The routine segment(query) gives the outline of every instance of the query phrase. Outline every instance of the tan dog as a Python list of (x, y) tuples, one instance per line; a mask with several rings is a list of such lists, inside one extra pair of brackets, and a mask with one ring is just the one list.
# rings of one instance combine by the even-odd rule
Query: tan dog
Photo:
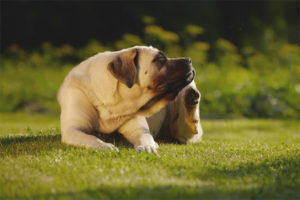
[[(107, 143), (94, 136), (98, 133), (107, 134), (117, 131), (123, 135), (128, 141), (134, 145), (136, 151), (156, 152), (158, 146), (151, 134), (151, 130), (154, 136), (165, 135), (162, 130), (167, 130), (173, 132), (169, 136), (177, 139), (182, 142), (190, 141), (196, 142), (201, 140), (202, 132), (199, 120), (199, 104), (200, 94), (197, 90), (193, 81), (195, 74), (190, 58), (183, 58), (169, 59), (160, 51), (151, 47), (137, 46), (119, 51), (100, 53), (84, 61), (74, 68), (70, 72), (65, 79), (58, 92), (58, 98), (61, 108), (61, 126), (62, 142), (73, 145), (78, 145), (87, 147), (113, 149), (118, 150), (113, 144)], [(161, 111), (152, 117), (157, 111)], [(193, 99), (193, 95), (198, 94)], [(145, 117), (150, 117), (148, 121)]]

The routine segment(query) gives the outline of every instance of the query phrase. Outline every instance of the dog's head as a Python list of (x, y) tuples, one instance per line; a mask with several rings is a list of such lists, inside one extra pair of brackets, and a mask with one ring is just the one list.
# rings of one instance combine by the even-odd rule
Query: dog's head
[(180, 90), (193, 81), (195, 75), (195, 71), (192, 66), (191, 59), (189, 58), (169, 58), (161, 51), (152, 47), (137, 46), (120, 51), (116, 54), (108, 65), (108, 69), (111, 73), (120, 83), (119, 94), (127, 99), (141, 98), (143, 102), (138, 109), (140, 115), (149, 116), (160, 110), (160, 109), (166, 105), (176, 97)]

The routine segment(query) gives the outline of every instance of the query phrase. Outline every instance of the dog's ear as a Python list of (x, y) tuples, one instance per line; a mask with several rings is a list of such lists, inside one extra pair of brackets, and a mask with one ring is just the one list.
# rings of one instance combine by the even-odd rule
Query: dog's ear
[(108, 64), (108, 69), (116, 79), (118, 79), (121, 83), (125, 84), (129, 88), (131, 88), (136, 81), (138, 65), (137, 58), (138, 60), (138, 50), (136, 49), (132, 49), (120, 53), (113, 61)]

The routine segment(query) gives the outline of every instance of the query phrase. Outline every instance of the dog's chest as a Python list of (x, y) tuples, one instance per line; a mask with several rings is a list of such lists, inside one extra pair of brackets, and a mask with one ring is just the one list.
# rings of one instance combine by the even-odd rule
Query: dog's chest
[(132, 114), (128, 115), (116, 116), (112, 115), (108, 116), (102, 115), (102, 117), (100, 112), (99, 123), (99, 130), (101, 133), (105, 133), (107, 134), (111, 133), (115, 131), (127, 121), (131, 118), (134, 116)]

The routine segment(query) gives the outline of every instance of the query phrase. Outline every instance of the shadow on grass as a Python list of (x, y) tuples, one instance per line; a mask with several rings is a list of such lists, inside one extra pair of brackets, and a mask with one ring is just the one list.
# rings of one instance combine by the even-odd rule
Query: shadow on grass
[[(241, 196), (236, 199), (290, 199), (300, 199), (300, 154), (295, 152), (294, 155), (276, 157), (274, 158), (267, 158), (258, 163), (249, 162), (241, 164), (233, 168), (228, 168), (220, 166), (212, 167), (209, 168), (203, 172), (194, 174), (194, 178), (202, 180), (219, 180), (221, 185), (226, 184), (230, 185), (230, 183), (237, 184), (236, 181), (240, 181), (242, 185), (249, 187), (249, 189), (243, 189), (245, 190), (238, 189), (235, 191), (227, 192), (223, 195), (231, 195), (227, 198), (233, 199), (236, 195)], [(243, 182), (240, 180), (246, 180)], [(218, 191), (222, 193), (223, 191)]]
[[(161, 199), (165, 200), (186, 199), (211, 199), (215, 200), (232, 199), (268, 199), (277, 200), (286, 199), (293, 200), (300, 199), (300, 170), (298, 157), (291, 157), (283, 159), (278, 158), (272, 161), (266, 159), (262, 162), (257, 164), (247, 163), (240, 165), (235, 169), (222, 169), (209, 168), (201, 175), (194, 175), (192, 179), (208, 180), (207, 184), (195, 186), (191, 185), (170, 184), (162, 185), (156, 184), (152, 186), (142, 184), (135, 186), (126, 185), (122, 186), (106, 185), (106, 184), (90, 189), (77, 190), (68, 192), (38, 194), (28, 197), (32, 199), (105, 199), (127, 200), (138, 199)], [(246, 176), (254, 176), (250, 183)], [(241, 181), (241, 177), (243, 181), (240, 186), (236, 181)], [(24, 197), (19, 196), (20, 200)]]
[(216, 191), (210, 187), (205, 186), (200, 188), (181, 186), (177, 186), (169, 185), (171, 186), (149, 187), (138, 186), (136, 187), (121, 187), (103, 186), (93, 190), (87, 190), (72, 192), (53, 194), (49, 194), (37, 196), (34, 196), (33, 199), (76, 199), (101, 199), (120, 200), (148, 199), (161, 199), (165, 200), (184, 199), (217, 199), (217, 196), (221, 197), (226, 197), (231, 194), (228, 192), (220, 192), (216, 193)]
[(131, 186), (127, 187), (103, 186), (93, 190), (89, 189), (80, 191), (52, 194), (49, 194), (33, 196), (33, 199), (102, 199), (114, 199), (118, 200), (120, 199), (124, 200), (141, 199), (160, 199), (164, 200), (185, 199), (214, 199), (212, 200), (221, 199), (219, 200), (229, 199), (290, 199), (288, 200), (299, 199), (299, 194), (296, 190), (275, 191), (272, 185), (260, 186), (261, 187), (242, 189), (228, 189), (220, 188), (213, 186), (204, 186), (196, 187), (186, 186), (169, 185), (165, 186), (157, 186), (153, 187), (145, 186), (137, 186), (135, 187)]
[[(61, 135), (59, 134), (51, 135), (45, 135), (23, 136), (12, 136), (0, 138), (0, 157), (11, 155), (32, 154), (37, 154), (46, 151), (50, 151), (54, 149), (58, 149), (65, 150), (69, 148), (83, 148), (79, 147), (69, 146), (61, 143)], [(115, 145), (120, 149), (132, 149), (133, 147), (121, 134), (117, 133), (113, 133), (111, 134), (106, 134), (96, 135), (103, 141), (111, 143)], [(167, 142), (162, 140), (158, 140), (159, 143), (169, 144), (170, 143), (177, 143), (175, 142)]]
[[(84, 148), (80, 147), (69, 146), (61, 143), (61, 134), (56, 134), (54, 135), (46, 135), (24, 136), (9, 136), (11, 137), (0, 138), (0, 157), (8, 156), (10, 155), (15, 156), (25, 154), (38, 154), (42, 152), (49, 151), (56, 149), (66, 150), (72, 148)], [(124, 139), (120, 136), (112, 134), (111, 136), (99, 137), (106, 142), (114, 143), (118, 148), (132, 148), (132, 145), (130, 144)]]
[(60, 138), (61, 138), (59, 134), (56, 135), (48, 135), (26, 136), (19, 136), (0, 138), (0, 157), (11, 155), (30, 154), (34, 154), (39, 153), (45, 151), (49, 151), (53, 149), (64, 149), (67, 147), (60, 142)]
[[(198, 179), (202, 181), (206, 179), (210, 184), (195, 186), (175, 184), (157, 186), (157, 184), (153, 186), (144, 185), (136, 186), (119, 186), (103, 185), (97, 188), (71, 192), (39, 195), (33, 197), (33, 199), (118, 199), (161, 199), (165, 200), (184, 199), (243, 199), (287, 199), (292, 200), (300, 199), (300, 176), (299, 157), (291, 157), (287, 158), (277, 159), (271, 161), (266, 158), (263, 162), (256, 164), (251, 163), (239, 165), (237, 169), (222, 169), (208, 168), (204, 175), (195, 175), (192, 179)], [(241, 177), (243, 181), (240, 186), (236, 181), (241, 181)], [(250, 183), (247, 177), (251, 177)]]
[[(273, 159), (268, 159), (262, 160), (259, 164), (255, 164), (252, 162), (245, 163), (237, 166), (233, 169), (219, 168), (210, 168), (209, 173), (220, 178), (232, 178), (230, 179), (241, 177), (256, 175), (262, 175), (265, 179), (266, 177), (272, 180), (272, 182), (281, 184), (284, 183), (290, 184), (291, 188), (296, 182), (296, 178), (298, 181), (299, 190), (300, 188), (300, 159), (299, 155), (295, 155), (290, 157), (277, 157)], [(203, 175), (198, 175), (199, 179)]]

